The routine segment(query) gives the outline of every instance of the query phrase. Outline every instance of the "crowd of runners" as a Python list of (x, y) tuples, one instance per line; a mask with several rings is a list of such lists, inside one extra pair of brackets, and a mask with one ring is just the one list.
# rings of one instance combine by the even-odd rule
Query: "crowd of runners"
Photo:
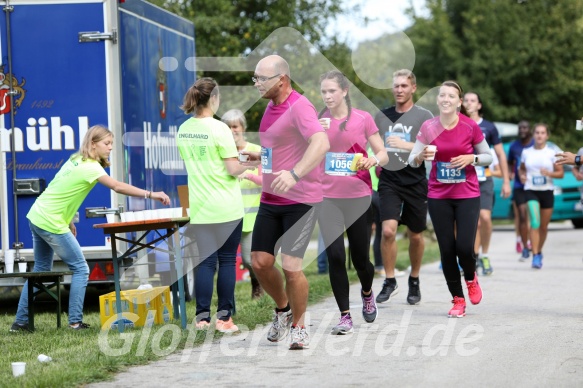
[[(413, 103), (417, 80), (411, 70), (397, 70), (393, 75), (393, 93), (395, 104), (374, 116), (352, 105), (348, 78), (338, 71), (330, 71), (320, 76), (320, 92), (325, 107), (319, 113), (310, 101), (292, 88), (289, 64), (282, 58), (273, 54), (258, 61), (252, 80), (261, 97), (269, 101), (259, 126), (259, 144), (248, 143), (244, 136), (246, 121), (241, 111), (228, 111), (220, 121), (213, 118), (220, 100), (219, 86), (210, 78), (199, 79), (185, 96), (185, 111), (195, 115), (179, 128), (177, 142), (189, 174), (190, 215), (203, 261), (196, 274), (196, 328), (207, 329), (211, 323), (212, 279), (218, 266), (217, 288), (219, 300), (216, 329), (227, 333), (238, 330), (231, 317), (234, 301), (234, 268), (239, 241), (253, 284), (253, 297), (267, 293), (276, 305), (267, 340), (278, 343), (290, 336), (290, 350), (309, 347), (309, 335), (304, 322), (308, 296), (308, 282), (302, 270), (304, 255), (317, 222), (326, 250), (331, 285), (340, 315), (330, 334), (341, 335), (353, 332), (346, 261), (345, 233), (349, 243), (350, 256), (361, 285), (362, 316), (369, 324), (378, 317), (377, 303), (386, 303), (400, 291), (396, 280), (397, 232), (399, 225), (406, 225), (410, 266), (406, 301), (414, 306), (421, 301), (420, 272), (424, 249), (424, 236), (429, 212), (437, 238), (445, 281), (453, 299), (448, 317), (464, 317), (467, 305), (464, 289), (471, 304), (479, 304), (483, 295), (477, 275), (490, 276), (495, 269), (488, 253), (492, 231), (491, 215), (494, 199), (492, 176), (503, 178), (501, 197), (512, 197), (516, 217), (517, 245), (523, 261), (532, 257), (531, 267), (541, 269), (543, 260), (542, 252), (553, 207), (553, 178), (563, 177), (562, 163), (581, 164), (572, 153), (557, 154), (546, 145), (551, 130), (544, 124), (519, 123), (519, 136), (506, 156), (496, 126), (482, 117), (482, 102), (478, 92), (465, 92), (456, 81), (443, 81), (437, 97), (438, 116)], [(379, 250), (386, 279), (376, 297), (372, 287), (375, 269), (369, 257), (372, 189), (371, 177), (378, 178), (376, 212)], [(275, 265), (280, 254), (282, 271)], [(426, 163), (432, 166), (427, 175)]]
[[(200, 256), (196, 273), (196, 329), (210, 329), (212, 297), (216, 270), (218, 301), (215, 329), (226, 333), (239, 330), (233, 321), (236, 255), (240, 246), (244, 265), (249, 269), (254, 299), (266, 293), (276, 305), (267, 340), (277, 343), (290, 336), (290, 350), (309, 347), (309, 334), (304, 323), (309, 286), (303, 271), (303, 259), (315, 227), (318, 223), (328, 262), (330, 282), (341, 316), (330, 332), (337, 336), (353, 332), (344, 234), (348, 239), (350, 256), (361, 285), (362, 317), (370, 324), (378, 317), (377, 303), (386, 303), (400, 291), (396, 279), (397, 231), (400, 224), (406, 227), (410, 265), (406, 301), (413, 306), (421, 302), (420, 275), (428, 213), (431, 218), (440, 251), (441, 265), (453, 304), (446, 315), (450, 317), (464, 317), (467, 305), (463, 287), (471, 304), (479, 304), (483, 295), (477, 275), (490, 276), (495, 269), (488, 253), (492, 231), (493, 175), (503, 178), (501, 197), (512, 196), (517, 237), (517, 252), (536, 269), (543, 268), (543, 249), (553, 209), (553, 179), (563, 177), (563, 164), (581, 165), (582, 148), (578, 154), (558, 152), (546, 145), (551, 132), (547, 124), (519, 122), (519, 137), (510, 147), (507, 157), (495, 124), (482, 118), (482, 102), (478, 92), (464, 92), (455, 80), (441, 83), (436, 101), (438, 116), (415, 104), (416, 76), (406, 68), (393, 73), (393, 95), (395, 104), (373, 116), (351, 104), (349, 81), (340, 71), (332, 70), (320, 76), (320, 92), (325, 107), (319, 113), (310, 101), (292, 88), (289, 64), (281, 57), (273, 54), (258, 61), (252, 80), (261, 97), (269, 101), (259, 127), (259, 145), (247, 141), (245, 134), (247, 123), (243, 112), (229, 109), (220, 120), (213, 118), (220, 105), (220, 86), (211, 78), (200, 78), (185, 94), (182, 110), (192, 116), (178, 128), (177, 146), (188, 173), (190, 227), (196, 239)], [(78, 178), (83, 190), (72, 205), (66, 194), (69, 185), (52, 183), (36, 202), (51, 201), (75, 210), (97, 181), (120, 193), (170, 202), (165, 193), (145, 191), (110, 179), (104, 171), (111, 149), (111, 131), (96, 127), (84, 141), (84, 148), (71, 161), (71, 168), (87, 165), (94, 170), (94, 179)], [(29, 217), (33, 231), (58, 217), (59, 229), (38, 229), (35, 241), (35, 262), (50, 265), (49, 255), (65, 248), (71, 252), (71, 264), (84, 259), (78, 251), (69, 217), (49, 216), (34, 205)], [(80, 279), (72, 289), (70, 327), (88, 327), (82, 321), (82, 307), (87, 274), (86, 263), (73, 274)], [(24, 292), (12, 330), (27, 330), (27, 304)], [(376, 228), (375, 265), (370, 261), (371, 217), (374, 209)], [(376, 267), (386, 277), (376, 297), (372, 287)], [(63, 233), (69, 243), (54, 245), (48, 240)], [(573, 171), (577, 179), (583, 179), (578, 167)], [(281, 255), (281, 271), (276, 264), (276, 256)], [(68, 253), (58, 254), (66, 261)]]

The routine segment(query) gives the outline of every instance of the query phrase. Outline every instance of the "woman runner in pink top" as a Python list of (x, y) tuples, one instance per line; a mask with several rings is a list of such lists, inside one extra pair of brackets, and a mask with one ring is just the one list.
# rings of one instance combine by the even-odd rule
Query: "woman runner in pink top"
[[(339, 71), (330, 71), (320, 77), (322, 97), (326, 106), (319, 115), (322, 126), (326, 129), (330, 144), (330, 150), (326, 155), (324, 173), (322, 178), (323, 200), (319, 221), (329, 263), (329, 273), (331, 284), (341, 315), (339, 323), (332, 329), (332, 334), (341, 335), (353, 332), (353, 324), (349, 306), (349, 284), (346, 268), (346, 256), (344, 242), (344, 231), (346, 230), (353, 263), (361, 283), (361, 295), (363, 302), (362, 314), (365, 321), (371, 323), (376, 319), (377, 311), (375, 300), (371, 289), (374, 276), (374, 267), (369, 259), (370, 243), (368, 232), (367, 212), (370, 208), (372, 189), (369, 169), (376, 166), (385, 165), (388, 161), (388, 155), (373, 119), (369, 113), (352, 108), (348, 92), (349, 83), (346, 77)], [(367, 155), (367, 141), (371, 145), (374, 155)]]
[[(491, 152), (479, 126), (466, 116), (461, 97), (463, 93), (461, 88), (455, 81), (446, 81), (440, 86), (437, 103), (440, 112), (439, 116), (424, 122), (417, 136), (416, 142), (409, 158), (409, 162), (412, 167), (418, 167), (426, 160), (432, 160), (432, 166), (428, 183), (428, 207), (440, 249), (443, 272), (450, 292), (453, 298), (453, 306), (448, 313), (449, 317), (465, 317), (466, 304), (458, 264), (462, 267), (470, 301), (476, 305), (482, 300), (482, 293), (475, 270), (475, 256), (473, 248), (480, 209), (480, 189), (474, 165), (487, 166), (492, 163)], [(437, 152), (429, 149), (428, 145), (436, 146)]]

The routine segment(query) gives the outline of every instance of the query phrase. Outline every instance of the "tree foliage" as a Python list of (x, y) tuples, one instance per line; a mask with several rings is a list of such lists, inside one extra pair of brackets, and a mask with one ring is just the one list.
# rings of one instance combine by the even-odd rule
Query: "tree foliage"
[[(333, 37), (326, 36), (325, 30), (329, 21), (346, 10), (342, 5), (342, 0), (294, 0), (288, 1), (262, 0), (150, 0), (154, 3), (174, 13), (193, 21), (195, 25), (196, 57), (246, 57), (253, 53), (257, 55), (257, 47), (267, 48), (261, 45), (273, 32), (282, 27), (290, 27), (296, 30), (320, 52), (339, 66), (346, 68), (343, 64), (349, 59), (347, 46)], [(245, 71), (211, 71), (197, 72), (198, 77), (210, 76), (216, 79), (220, 85), (230, 85), (251, 86), (252, 68)], [(249, 131), (257, 130), (259, 121), (267, 103), (264, 99), (246, 109)], [(289, 64), (297, 67), (310, 66), (310, 55), (305, 55), (301, 63)], [(228, 108), (228, 101), (224, 101), (221, 108)], [(251, 96), (242, 96), (244, 100)], [(355, 6), (351, 10), (358, 10)]]
[(547, 122), (553, 130), (553, 140), (562, 145), (574, 148), (580, 146), (583, 141), (583, 134), (574, 132), (574, 121), (583, 115), (583, 27), (583, 2), (576, 0), (524, 0), (520, 1), (502, 0), (426, 0), (429, 17), (414, 16), (414, 24), (407, 32), (414, 44), (416, 52), (415, 72), (420, 83), (427, 87), (435, 86), (447, 79), (457, 79), (464, 89), (479, 92), (484, 102), (485, 116), (490, 120), (516, 122), (524, 118), (533, 122)]

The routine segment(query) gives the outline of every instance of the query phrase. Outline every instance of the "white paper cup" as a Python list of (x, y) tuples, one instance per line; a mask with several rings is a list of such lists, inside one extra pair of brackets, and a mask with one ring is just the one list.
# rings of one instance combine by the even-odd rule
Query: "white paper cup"
[(144, 210), (143, 212), (144, 216), (144, 220), (151, 220), (156, 218), (155, 216), (156, 214), (154, 210)]
[(52, 358), (49, 356), (42, 354), (40, 354), (37, 359), (38, 359), (39, 362), (48, 362), (52, 361)]
[(178, 218), (182, 217), (182, 207), (178, 207), (176, 208), (172, 208), (172, 218)]
[(320, 118), (319, 121), (323, 128), (326, 130), (330, 128), (331, 119), (329, 118)]
[(107, 223), (114, 223), (116, 222), (115, 217), (116, 219), (115, 214), (106, 214)]
[(188, 208), (186, 209), (187, 215), (189, 218), (190, 216), (190, 208)]
[(13, 376), (16, 377), (20, 376), (25, 374), (25, 370), (26, 364), (25, 362), (12, 362), (11, 364), (12, 366)]
[(239, 157), (238, 158), (240, 162), (247, 162), (249, 158), (249, 155), (243, 154), (239, 154)]
[(14, 271), (14, 250), (5, 250), (4, 252), (5, 268), (5, 272), (8, 273), (13, 273)]
[(435, 152), (437, 152), (437, 147), (434, 145), (427, 145), (427, 150), (430, 151), (434, 152), (434, 155), (431, 157), (426, 160), (433, 161), (435, 157)]
[(583, 125), (582, 120), (576, 120), (576, 128), (574, 129), (581, 131), (579, 130), (583, 130)]
[(24, 273), (27, 272), (27, 263), (25, 262), (18, 262), (18, 266), (19, 270), (20, 273)]
[(131, 222), (135, 221), (135, 213), (131, 211), (130, 212), (126, 212), (122, 213), (125, 214), (125, 218), (126, 222)]
[(145, 217), (144, 211), (135, 211), (134, 214), (135, 221), (142, 221), (146, 218)]

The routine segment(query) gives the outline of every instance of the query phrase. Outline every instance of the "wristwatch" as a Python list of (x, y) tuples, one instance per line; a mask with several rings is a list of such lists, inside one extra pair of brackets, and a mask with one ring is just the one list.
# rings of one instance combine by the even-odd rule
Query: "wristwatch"
[(579, 167), (579, 165), (580, 167), (582, 163), (581, 161), (581, 157), (580, 155), (576, 155), (574, 161), (575, 165)]
[(478, 164), (479, 160), (478, 161), (478, 156), (476, 155), (474, 155), (474, 157), (472, 165), (475, 166)]

